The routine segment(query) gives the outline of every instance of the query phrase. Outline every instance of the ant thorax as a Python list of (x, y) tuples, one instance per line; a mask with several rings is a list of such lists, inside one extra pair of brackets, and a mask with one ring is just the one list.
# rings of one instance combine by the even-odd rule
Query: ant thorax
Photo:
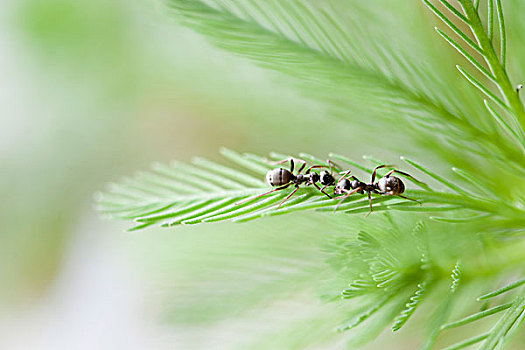
[(319, 181), (322, 185), (329, 186), (334, 185), (335, 183), (335, 179), (329, 171), (323, 170), (319, 175), (316, 181)]
[(317, 173), (313, 172), (304, 176), (307, 177), (308, 175), (308, 179), (305, 180), (309, 182), (311, 183), (314, 183), (319, 181), (319, 175)]

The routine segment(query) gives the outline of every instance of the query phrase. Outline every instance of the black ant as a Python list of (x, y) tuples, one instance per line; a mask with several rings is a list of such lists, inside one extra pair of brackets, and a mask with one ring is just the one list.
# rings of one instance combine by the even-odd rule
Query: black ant
[[(333, 174), (332, 167), (334, 164), (329, 160), (327, 161), (329, 165), (328, 167), (330, 171), (323, 170), (319, 174), (310, 171), (315, 168), (328, 168), (324, 165), (315, 165), (311, 166), (306, 170), (305, 174), (301, 174), (306, 165), (306, 161), (299, 159), (295, 159), (297, 161), (301, 162), (302, 164), (296, 174), (293, 173), (294, 167), (294, 158), (289, 158), (284, 160), (272, 163), (277, 164), (282, 164), (290, 161), (290, 169), (276, 168), (268, 171), (265, 178), (266, 182), (271, 186), (276, 188), (267, 192), (237, 203), (235, 204), (241, 204), (253, 199), (261, 197), (277, 191), (285, 189), (291, 185), (295, 185), (295, 189), (276, 207), (278, 208), (292, 196), (299, 188), (299, 184), (313, 185), (318, 190), (329, 198), (333, 198), (324, 191), (327, 186), (335, 186), (336, 182)], [(320, 188), (317, 184), (318, 181), (324, 187)]]
[(394, 173), (398, 173), (411, 178), (417, 182), (422, 183), (407, 173), (394, 169), (390, 171), (377, 181), (374, 183), (376, 175), (376, 171), (381, 168), (388, 167), (393, 167), (390, 165), (379, 165), (372, 170), (371, 183), (367, 184), (359, 180), (354, 176), (350, 176), (351, 181), (346, 178), (349, 174), (350, 170), (345, 173), (338, 181), (334, 189), (334, 194), (341, 194), (343, 198), (337, 205), (334, 210), (334, 213), (337, 209), (347, 197), (355, 193), (363, 194), (366, 192), (369, 200), (370, 212), (366, 215), (368, 215), (373, 211), (371, 193), (382, 195), (386, 195), (395, 196), (420, 203), (419, 201), (403, 196), (402, 194), (405, 190), (405, 186), (401, 179), (391, 175)]

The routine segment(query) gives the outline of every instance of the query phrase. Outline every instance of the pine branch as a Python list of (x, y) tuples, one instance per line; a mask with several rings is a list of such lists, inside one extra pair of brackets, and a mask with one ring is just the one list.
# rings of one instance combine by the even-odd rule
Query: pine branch
[(471, 30), (478, 43), (475, 43), (462, 31), (449, 20), (447, 16), (427, 0), (422, 1), (450, 28), (471, 47), (475, 49), (483, 58), (490, 70), (490, 73), (470, 54), (451, 38), (442, 31), (436, 28), (437, 32), (452, 46), (465, 57), (481, 72), (493, 82), (494, 82), (504, 99), (504, 102), (496, 96), (484, 85), (462, 68), (457, 66), (463, 76), (492, 100), (496, 102), (503, 110), (508, 110), (512, 125), (513, 132), (522, 136), (525, 125), (525, 113), (524, 108), (515, 89), (510, 82), (505, 68), (506, 34), (502, 8), (500, 0), (496, 0), (496, 8), (500, 38), (500, 58), (496, 53), (494, 47), (494, 12), (492, 0), (488, 1), (487, 31), (483, 26), (478, 10), (478, 5), (470, 0), (458, 0), (464, 14), (458, 13), (446, 0), (440, 0), (454, 15), (464, 21)]
[[(276, 165), (263, 158), (250, 154), (241, 155), (225, 149), (221, 152), (227, 158), (246, 170), (239, 170), (198, 158), (194, 159), (193, 166), (175, 162), (170, 166), (156, 164), (151, 173), (140, 173), (132, 179), (125, 179), (122, 183), (110, 185), (108, 191), (97, 196), (97, 208), (111, 218), (133, 220), (137, 225), (132, 230), (158, 225), (166, 227), (184, 224), (192, 224), (230, 220), (238, 222), (251, 220), (265, 216), (274, 216), (315, 209), (324, 212), (369, 213), (369, 203), (366, 195), (354, 194), (338, 207), (339, 199), (330, 199), (313, 187), (301, 185), (296, 195), (277, 207), (294, 188), (280, 190), (258, 198), (257, 196), (272, 190), (263, 180), (268, 170), (273, 169)], [(507, 204), (498, 197), (488, 198), (484, 190), (486, 186), (472, 175), (462, 172), (474, 184), (473, 191), (469, 192), (410, 160), (402, 158), (408, 163), (454, 191), (455, 193), (436, 191), (411, 177), (400, 175), (421, 188), (421, 190), (408, 189), (404, 194), (422, 204), (393, 196), (382, 196), (374, 195), (372, 202), (375, 212), (390, 210), (429, 212), (454, 211), (460, 209), (467, 209), (480, 214), (465, 218), (434, 218), (443, 221), (470, 221), (493, 217), (500, 220), (514, 220), (523, 216), (523, 211)], [(341, 155), (332, 155), (333, 159), (350, 163), (371, 174), (371, 169), (358, 164)], [(301, 154), (304, 158), (323, 166), (329, 168), (329, 164), (309, 155)], [(271, 154), (269, 159), (280, 160), (287, 155)]]
[[(525, 166), (515, 160), (522, 155), (490, 130), (484, 130), (476, 121), (469, 121), (465, 114), (446, 107), (450, 99), (438, 95), (445, 89), (438, 88), (440, 79), (434, 76), (432, 70), (419, 71), (420, 62), (407, 63), (407, 57), (403, 57), (393, 50), (375, 47), (373, 41), (366, 41), (366, 46), (357, 38), (350, 37), (351, 30), (341, 27), (330, 12), (315, 9), (296, 0), (284, 2), (271, 0), (264, 3), (231, 1), (214, 2), (175, 0), (168, 0), (168, 4), (182, 24), (190, 27), (203, 34), (218, 47), (246, 58), (263, 67), (281, 72), (293, 77), (299, 90), (308, 96), (325, 104), (335, 114), (345, 119), (354, 117), (347, 112), (351, 110), (366, 112), (369, 118), (373, 115), (378, 119), (399, 121), (400, 117), (405, 118), (407, 127), (418, 135), (432, 125), (434, 138), (438, 133), (452, 144), (465, 149), (483, 149), (482, 154), (496, 154), (505, 156), (505, 162), (513, 162), (525, 172)], [(395, 74), (400, 71), (405, 72), (408, 77), (421, 79), (411, 84)], [(387, 69), (393, 62), (397, 65), (391, 69)], [(468, 147), (465, 143), (473, 143), (475, 147)]]
[[(483, 52), (483, 56), (485, 60), (498, 82), (498, 88), (520, 122), (523, 129), (525, 123), (525, 112), (522, 104), (514, 88), (511, 84), (504, 68), (494, 49), (492, 41), (482, 25), (479, 15), (471, 1), (467, 0), (458, 0), (469, 22), (472, 32), (476, 38)], [(502, 12), (500, 12), (500, 23), (502, 35), (502, 41), (505, 41), (504, 26)], [(501, 9), (501, 3), (497, 6)], [(504, 56), (501, 60), (504, 61)]]
[[(429, 238), (426, 226), (419, 222), (412, 228), (412, 234), (408, 234), (406, 226), (399, 228), (400, 219), (393, 221), (389, 214), (388, 223), (392, 224), (391, 229), (386, 229), (378, 222), (363, 227), (367, 232), (359, 232), (355, 244), (340, 244), (339, 248), (342, 252), (329, 252), (334, 256), (338, 256), (350, 268), (342, 270), (346, 276), (353, 270), (358, 278), (351, 281), (349, 287), (341, 293), (344, 299), (362, 298), (364, 300), (375, 298), (373, 303), (346, 325), (342, 326), (342, 330), (353, 329), (373, 317), (378, 318), (387, 317), (387, 307), (399, 302), (392, 299), (391, 295), (404, 296), (409, 291), (408, 301), (397, 316), (392, 318), (394, 331), (399, 330), (415, 312), (428, 299), (445, 301), (437, 310), (432, 322), (428, 324), (429, 334), (421, 349), (431, 349), (441, 331), (449, 331), (498, 314), (502, 314), (492, 330), (447, 347), (447, 349), (459, 349), (475, 343), (485, 342), (482, 346), (493, 349), (492, 345), (507, 341), (525, 318), (521, 290), (512, 302), (505, 302), (454, 321), (445, 322), (454, 303), (459, 302), (465, 305), (464, 293), (469, 291), (469, 284), (477, 280), (482, 280), (484, 285), (492, 283), (508, 269), (515, 270), (517, 264), (500, 261), (501, 265), (486, 269), (481, 264), (492, 265), (495, 260), (489, 256), (477, 262), (471, 260), (465, 272), (460, 262), (456, 261), (451, 273), (443, 264), (449, 264), (455, 255), (467, 247), (471, 248), (475, 240), (472, 236), (459, 236), (452, 233), (442, 233), (444, 238), (454, 236), (457, 240), (449, 246), (437, 244), (439, 228), (435, 228), (431, 231), (433, 236)], [(486, 295), (485, 298), (494, 297), (505, 292), (515, 291), (524, 283), (520, 280)], [(509, 255), (509, 259), (519, 262), (520, 256), (513, 257)], [(501, 251), (493, 251), (489, 254), (502, 255)], [(448, 224), (443, 224), (443, 228), (450, 228)], [(428, 249), (436, 249), (440, 249), (431, 253)], [(365, 263), (367, 268), (359, 265)], [(473, 298), (471, 306), (475, 307)], [(509, 249), (514, 247), (509, 243)]]
[[(327, 197), (312, 186), (301, 184), (296, 194), (282, 204), (294, 187), (258, 196), (273, 189), (263, 181), (268, 170), (276, 167), (270, 160), (282, 160), (290, 155), (274, 153), (267, 158), (251, 154), (240, 154), (224, 149), (222, 154), (235, 165), (229, 166), (197, 158), (190, 164), (155, 165), (152, 170), (109, 186), (107, 191), (97, 196), (97, 208), (108, 217), (136, 222), (133, 230), (159, 225), (165, 227), (178, 225), (225, 221), (241, 222), (260, 218), (314, 210), (331, 216), (329, 222), (342, 225), (341, 239), (329, 253), (333, 264), (338, 266), (338, 277), (350, 285), (340, 294), (343, 299), (365, 299), (362, 310), (340, 327), (340, 331), (353, 329), (369, 321), (377, 329), (393, 323), (392, 330), (397, 332), (434, 295), (447, 300), (437, 309), (437, 317), (429, 324), (423, 348), (430, 349), (442, 330), (457, 328), (497, 314), (501, 316), (490, 331), (452, 345), (447, 349), (458, 349), (481, 342), (482, 349), (494, 349), (509, 340), (525, 319), (525, 296), (519, 288), (525, 283), (522, 279), (478, 298), (483, 301), (505, 293), (515, 293), (513, 301), (499, 304), (454, 321), (447, 320), (451, 310), (472, 281), (483, 281), (483, 291), (507, 270), (514, 270), (522, 261), (521, 246), (509, 244), (507, 238), (525, 234), (525, 211), (519, 186), (512, 185), (512, 193), (504, 193), (503, 182), (461, 169), (451, 168), (460, 184), (410, 159), (402, 158), (411, 169), (425, 176), (423, 183), (410, 176), (394, 174), (407, 181), (406, 198), (372, 194), (373, 214), (349, 235), (351, 222), (361, 219), (345, 220), (346, 214), (369, 213), (369, 203), (366, 194), (352, 194), (338, 207), (339, 200)], [(182, 23), (203, 34), (219, 47), (248, 59), (263, 67), (284, 73), (294, 78), (300, 91), (348, 117), (348, 110), (356, 105), (373, 115), (402, 116), (419, 130), (440, 142), (443, 136), (465, 154), (474, 155), (482, 167), (495, 167), (501, 163), (511, 170), (518, 169), (517, 176), (508, 179), (509, 183), (525, 173), (523, 158), (525, 142), (523, 106), (511, 85), (505, 67), (506, 42), (501, 0), (489, 1), (487, 30), (483, 27), (478, 8), (479, 1), (459, 0), (463, 13), (444, 0), (438, 0), (448, 12), (444, 14), (428, 0), (422, 0), (461, 40), (456, 40), (440, 29), (435, 30), (499, 90), (499, 95), (474, 75), (458, 65), (459, 72), (491, 101), (484, 100), (489, 125), (482, 125), (483, 117), (471, 116), (454, 107), (453, 101), (445, 99), (445, 91), (431, 91), (437, 82), (424, 76), (406, 57), (374, 43), (364, 45), (354, 38), (328, 12), (299, 1), (280, 1), (250, 2), (223, 0), (169, 0), (170, 6)], [(373, 167), (384, 162), (365, 156), (366, 165), (336, 154), (330, 154), (329, 159), (344, 163), (335, 175), (349, 168), (370, 174)], [(299, 154), (311, 165), (329, 166), (325, 160), (306, 154)], [(499, 58), (494, 48), (496, 25), (501, 39)], [(463, 32), (464, 24), (472, 30), (475, 40)], [(393, 167), (388, 166), (378, 172), (378, 179)], [(497, 124), (502, 130), (494, 131), (489, 127)], [(457, 26), (450, 16), (463, 23)], [(434, 86), (424, 86), (429, 79)], [(411, 212), (422, 213), (417, 218)], [(333, 187), (326, 190), (333, 195)]]

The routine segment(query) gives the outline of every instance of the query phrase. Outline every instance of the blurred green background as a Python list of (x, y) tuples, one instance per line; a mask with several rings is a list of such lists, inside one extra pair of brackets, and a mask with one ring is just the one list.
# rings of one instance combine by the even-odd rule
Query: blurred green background
[[(326, 306), (308, 279), (312, 273), (322, 274), (325, 260), (319, 246), (328, 233), (325, 216), (314, 214), (265, 219), (249, 224), (226, 223), (125, 233), (126, 223), (104, 221), (92, 210), (92, 195), (106, 183), (149, 166), (153, 161), (188, 160), (197, 155), (217, 160), (220, 146), (264, 155), (271, 150), (288, 153), (308, 152), (324, 158), (329, 151), (356, 157), (369, 154), (395, 160), (399, 152), (388, 145), (406, 141), (406, 135), (368, 129), (333, 118), (320, 105), (297, 94), (278, 73), (266, 71), (212, 47), (199, 36), (175, 23), (158, 1), (3, 0), (0, 4), (0, 98), (2, 125), (0, 135), (0, 349), (114, 349), (251, 348), (255, 341), (261, 348), (271, 348), (265, 334), (280, 334), (286, 339), (286, 327), (303, 329), (286, 348), (302, 348), (302, 344), (316, 343), (319, 332), (334, 336), (331, 318), (343, 305)], [(446, 45), (432, 35), (432, 25), (419, 25), (431, 20), (423, 8), (408, 1), (398, 1), (391, 20), (400, 30), (391, 32), (393, 40), (416, 27), (427, 57)], [(387, 336), (390, 348), (411, 348), (409, 343), (395, 343)], [(436, 59), (457, 59), (450, 49)], [(448, 66), (443, 76), (456, 74)], [(410, 154), (418, 156), (418, 149), (411, 149)], [(280, 271), (267, 267), (281, 265)], [(347, 229), (333, 225), (334, 231)], [(335, 336), (332, 345), (341, 341)]]

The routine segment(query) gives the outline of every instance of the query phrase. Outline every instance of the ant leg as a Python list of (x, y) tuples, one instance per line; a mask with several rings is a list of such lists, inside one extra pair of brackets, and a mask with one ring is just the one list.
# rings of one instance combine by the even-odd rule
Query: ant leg
[(327, 159), (327, 162), (329, 165), (331, 175), (333, 175), (333, 171), (332, 168), (335, 168), (340, 170), (342, 168), (335, 163), (329, 159)]
[(286, 198), (285, 197), (277, 207), (276, 209), (277, 209), (293, 195), (299, 188), (299, 187), (296, 183), (295, 188)]
[(301, 159), (291, 157), (281, 161), (273, 161), (268, 163), (273, 164), (282, 164), (288, 162), (290, 162), (290, 172), (293, 173), (294, 167), (294, 160), (303, 163), (300, 168), (298, 172), (299, 173), (303, 170), (307, 162)]
[[(360, 183), (362, 183), (357, 177), (352, 175), (352, 176), (349, 177), (349, 179), (356, 181)], [(343, 177), (342, 176), (339, 180), (343, 179), (344, 178), (349, 174), (351, 170), (350, 170), (344, 174)]]
[(422, 202), (419, 201), (402, 195), (395, 195), (404, 199), (405, 199), (419, 203), (419, 205), (422, 205)]
[(343, 176), (342, 177), (341, 176), (339, 180), (346, 178), (351, 172), (351, 170), (347, 170), (349, 171), (345, 172)]
[(304, 169), (306, 165), (306, 161), (299, 159), (297, 160), (303, 163), (299, 169), (297, 173), (298, 174), (300, 174), (303, 169)]
[(318, 189), (318, 190), (324, 194), (329, 198), (332, 199), (332, 197), (325, 192), (324, 193), (324, 189), (329, 185), (324, 186), (323, 188), (319, 188), (319, 186), (314, 182), (311, 183)]
[(350, 179), (360, 181), (359, 179), (354, 176), (351, 176)]
[[(344, 201), (347, 198), (351, 195), (357, 192), (362, 188), (359, 187), (351, 191), (345, 190), (346, 194), (342, 196), (341, 197), (344, 197), (339, 202), (334, 209), (334, 213), (336, 212), (338, 208)], [(339, 198), (341, 198), (340, 197), (336, 197)]]
[(328, 166), (324, 165), (314, 165), (309, 167), (305, 173), (305, 174), (309, 174), (312, 169), (317, 168), (327, 168), (330, 170), (330, 174), (333, 175), (333, 167), (339, 168), (340, 167), (329, 159), (325, 162), (327, 162)]
[(345, 197), (341, 199), (338, 203), (334, 209), (333, 213), (337, 213), (336, 212), (339, 207), (344, 201), (347, 197), (348, 196), (343, 196)]
[(373, 184), (375, 180), (377, 168), (378, 169), (386, 167), (392, 167), (392, 165), (380, 165), (376, 167), (375, 167), (372, 173), (371, 179), (371, 183)]
[(391, 175), (395, 172), (408, 177), (421, 184), (427, 185), (423, 182), (418, 180), (409, 174), (405, 172), (400, 171), (395, 169), (394, 169), (390, 171), (385, 175), (385, 177), (389, 177)]
[(258, 195), (254, 197), (251, 197), (247, 199), (240, 202), (235, 203), (235, 205), (239, 205), (247, 202), (254, 199), (264, 196), (277, 191), (285, 189), (291, 185), (291, 183), (290, 183), (286, 185), (272, 190), (262, 194)]
[(367, 213), (365, 217), (367, 217), (372, 213), (373, 209), (372, 204), (372, 200), (371, 195), (369, 190), (367, 193), (369, 202), (370, 210), (368, 214)]
[[(337, 180), (337, 184), (343, 179), (345, 179), (351, 172), (351, 170), (349, 170), (346, 172)], [(354, 177), (356, 176), (352, 176), (351, 178), (356, 180), (359, 181), (358, 179)], [(340, 174), (342, 173), (341, 171)]]
[(278, 162), (272, 162), (275, 164), (281, 164), (289, 161), (290, 163), (290, 172), (293, 173), (294, 167), (294, 160), (298, 162), (302, 163), (297, 173), (299, 175), (306, 165), (306, 161), (302, 160), (303, 159), (295, 158), (292, 157)]
[(314, 166), (310, 166), (306, 171), (305, 174), (309, 174), (312, 169), (317, 168), (327, 168), (327, 166), (323, 165), (312, 165)]

